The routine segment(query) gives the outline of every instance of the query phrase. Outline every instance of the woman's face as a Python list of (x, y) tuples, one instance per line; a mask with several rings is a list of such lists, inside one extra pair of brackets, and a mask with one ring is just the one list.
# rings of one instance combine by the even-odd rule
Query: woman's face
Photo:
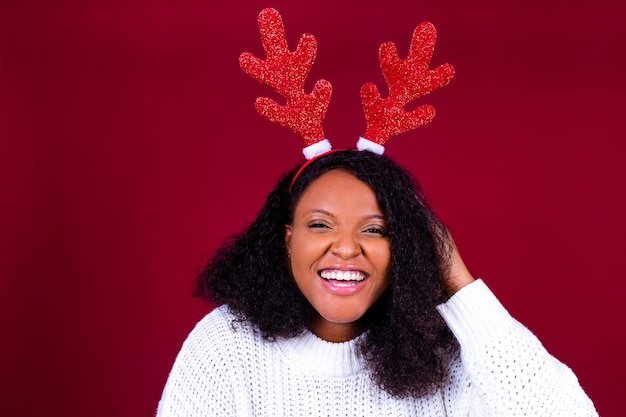
[(334, 342), (349, 340), (358, 335), (364, 328), (359, 321), (365, 313), (383, 294), (389, 283), (390, 245), (387, 235), (385, 218), (370, 187), (346, 171), (334, 170), (324, 174), (310, 184), (301, 197), (295, 209), (293, 224), (286, 226), (286, 245), (290, 258), (293, 276), (300, 290), (318, 314), (310, 329), (322, 339)]

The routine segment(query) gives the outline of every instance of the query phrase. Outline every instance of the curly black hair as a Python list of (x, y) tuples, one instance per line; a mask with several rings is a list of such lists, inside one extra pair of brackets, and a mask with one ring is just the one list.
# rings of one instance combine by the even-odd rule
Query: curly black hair
[(397, 397), (417, 397), (429, 394), (441, 387), (446, 376), (446, 359), (459, 349), (454, 338), (435, 307), (447, 299), (443, 284), (451, 247), (446, 229), (426, 203), (421, 189), (411, 175), (386, 156), (364, 151), (345, 150), (330, 153), (315, 160), (300, 173), (292, 185), (292, 180), (300, 167), (295, 168), (280, 179), (253, 223), (243, 232), (226, 240), (198, 277), (195, 296), (210, 303), (227, 304), (240, 321), (250, 323), (269, 341), (280, 337), (293, 337), (304, 331), (314, 315), (313, 308), (298, 289), (290, 270), (285, 243), (285, 225), (291, 224), (296, 204), (311, 182), (332, 169), (346, 170), (371, 187), (386, 220), (391, 255), (389, 288), (366, 314), (368, 329), (358, 346), (372, 378), (380, 388)]

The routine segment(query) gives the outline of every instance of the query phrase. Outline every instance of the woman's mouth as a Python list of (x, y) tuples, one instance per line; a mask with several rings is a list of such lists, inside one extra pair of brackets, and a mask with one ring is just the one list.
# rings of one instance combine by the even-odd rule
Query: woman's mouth
[(329, 281), (352, 281), (357, 283), (362, 281), (366, 278), (364, 273), (360, 271), (354, 270), (347, 271), (331, 269), (321, 270), (320, 275), (324, 280)]
[(367, 280), (369, 276), (364, 272), (354, 269), (349, 270), (328, 268), (318, 272), (318, 274), (322, 280), (323, 286), (326, 290), (333, 294), (343, 296), (355, 295), (363, 289), (366, 285)]
[(345, 296), (357, 294), (366, 285), (365, 283), (368, 277), (364, 272), (357, 270), (323, 269), (319, 272), (319, 276), (322, 278), (323, 286), (331, 293), (336, 295)]

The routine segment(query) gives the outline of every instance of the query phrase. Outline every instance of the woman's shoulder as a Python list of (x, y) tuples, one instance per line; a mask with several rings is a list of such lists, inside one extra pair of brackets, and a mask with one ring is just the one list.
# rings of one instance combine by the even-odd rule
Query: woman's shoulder
[(227, 305), (223, 305), (216, 307), (198, 321), (193, 331), (199, 331), (209, 329), (213, 329), (220, 330), (218, 329), (226, 330), (226, 328), (232, 328), (232, 323), (236, 320), (235, 316)]
[(207, 314), (198, 322), (190, 333), (184, 344), (192, 343), (198, 345), (206, 345), (214, 349), (237, 339), (248, 338), (255, 338), (258, 332), (248, 323), (237, 318), (233, 312), (225, 305), (217, 307)]
[(203, 356), (217, 356), (228, 355), (237, 350), (245, 349), (246, 346), (253, 346), (262, 342), (259, 332), (250, 324), (238, 319), (226, 305), (223, 305), (214, 309), (198, 321), (187, 337), (182, 348), (183, 351), (192, 351)]
[(253, 361), (258, 338), (249, 325), (238, 321), (237, 317), (225, 306), (216, 308), (198, 321), (185, 340), (177, 356), (169, 376), (159, 408), (161, 415), (169, 415), (170, 409), (177, 409), (182, 404), (203, 404), (200, 409), (208, 410), (212, 407), (224, 411), (233, 405), (233, 386), (241, 386), (244, 367), (249, 366)]

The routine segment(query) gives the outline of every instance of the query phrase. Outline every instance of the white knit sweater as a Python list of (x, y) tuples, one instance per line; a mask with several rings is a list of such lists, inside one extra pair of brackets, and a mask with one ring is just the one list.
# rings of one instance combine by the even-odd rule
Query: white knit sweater
[(450, 359), (450, 379), (441, 391), (426, 397), (402, 399), (392, 397), (373, 384), (363, 362), (355, 352), (356, 339), (345, 343), (329, 343), (308, 332), (294, 338), (268, 342), (244, 325), (233, 326), (233, 317), (226, 306), (217, 308), (198, 323), (185, 342), (173, 366), (157, 411), (158, 417), (208, 416), (442, 416), (504, 417), (509, 416), (597, 416), (594, 406), (580, 387), (574, 374), (564, 365), (547, 353), (535, 336), (510, 316), (483, 282), (479, 280), (462, 289), (438, 309), (460, 343), (460, 357)]

